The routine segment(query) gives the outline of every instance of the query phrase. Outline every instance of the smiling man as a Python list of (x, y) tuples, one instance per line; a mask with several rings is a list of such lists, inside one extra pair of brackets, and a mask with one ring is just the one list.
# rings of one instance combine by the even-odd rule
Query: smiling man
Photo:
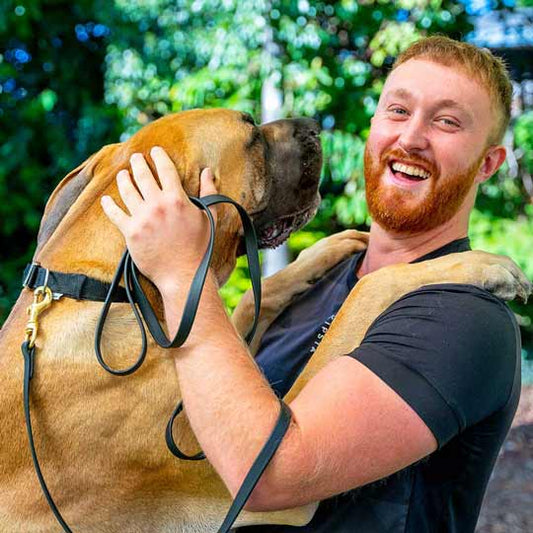
[[(442, 284), (422, 287), (393, 304), (373, 323), (359, 348), (331, 362), (314, 377), (291, 403), (293, 423), (247, 505), (250, 510), (280, 509), (322, 500), (311, 524), (302, 528), (271, 526), (241, 529), (245, 531), (292, 532), (473, 532), (486, 485), (517, 406), (520, 388), (519, 339), (513, 315), (499, 299), (471, 285)], [(225, 314), (214, 279), (209, 278), (190, 339), (174, 356), (187, 414), (204, 452), (234, 495), (269, 434), (279, 413), (278, 396), (286, 393), (351, 289), (361, 277), (389, 264), (419, 261), (469, 249), (468, 222), (478, 185), (495, 173), (506, 157), (500, 142), (509, 119), (511, 88), (504, 66), (487, 51), (439, 36), (415, 43), (399, 58), (385, 83), (364, 153), (368, 204), (373, 218), (368, 249), (338, 264), (276, 319), (265, 335), (256, 359), (267, 378), (259, 371)], [(126, 172), (118, 176), (119, 186), (129, 216), (107, 198), (103, 200), (104, 211), (125, 235), (135, 262), (162, 292), (169, 329), (176, 330), (180, 314), (175, 302), (183, 301), (191, 278), (205, 248), (207, 229), (203, 215), (186, 200), (169, 157), (157, 147), (152, 153), (159, 175), (175, 177), (177, 204), (165, 202), (142, 156), (131, 158), (136, 189)], [(201, 175), (201, 195), (215, 192), (208, 170)]]

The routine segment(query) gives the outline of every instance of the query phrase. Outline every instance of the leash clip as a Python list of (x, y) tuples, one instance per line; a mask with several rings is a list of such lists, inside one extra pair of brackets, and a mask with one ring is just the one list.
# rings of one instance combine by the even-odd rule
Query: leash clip
[(29, 316), (25, 331), (26, 338), (25, 339), (29, 344), (30, 349), (34, 346), (38, 330), (38, 318), (41, 312), (43, 311), (51, 305), (53, 298), (52, 292), (50, 288), (46, 286), (41, 286), (35, 289), (33, 303), (28, 307), (27, 312)]

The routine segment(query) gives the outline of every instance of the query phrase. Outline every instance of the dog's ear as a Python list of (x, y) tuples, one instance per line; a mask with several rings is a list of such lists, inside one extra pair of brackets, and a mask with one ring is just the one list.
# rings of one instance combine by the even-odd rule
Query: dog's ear
[(94, 154), (65, 176), (53, 192), (48, 201), (42, 218), (37, 239), (38, 251), (47, 242), (69, 210), (91, 180), (97, 165), (104, 157), (108, 155), (110, 150), (114, 150), (116, 145), (107, 145)]

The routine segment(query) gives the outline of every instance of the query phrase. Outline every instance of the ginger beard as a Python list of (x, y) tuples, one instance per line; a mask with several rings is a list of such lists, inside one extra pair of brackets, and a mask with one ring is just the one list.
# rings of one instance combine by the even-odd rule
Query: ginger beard
[[(379, 159), (371, 154), (367, 144), (364, 155), (364, 162), (367, 204), (371, 216), (382, 228), (388, 231), (417, 233), (434, 229), (451, 219), (459, 210), (471, 188), (484, 156), (484, 154), (464, 171), (442, 179), (435, 165), (429, 161), (413, 154), (409, 155), (400, 150), (386, 150)], [(415, 164), (419, 163), (432, 173), (421, 188), (417, 187), (411, 191), (395, 187), (390, 184), (385, 184), (383, 178), (388, 169), (389, 162), (394, 159), (405, 160)]]

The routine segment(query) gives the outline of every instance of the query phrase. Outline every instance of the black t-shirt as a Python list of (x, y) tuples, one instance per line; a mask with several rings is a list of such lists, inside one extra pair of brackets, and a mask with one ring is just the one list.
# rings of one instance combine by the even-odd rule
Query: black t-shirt
[[(288, 526), (260, 526), (239, 528), (239, 533), (378, 533), (473, 532), (490, 474), (517, 407), (520, 393), (520, 335), (514, 316), (503, 302), (489, 293), (472, 285), (442, 284), (423, 287), (404, 296), (381, 314), (370, 327), (360, 346), (349, 355), (364, 364), (390, 386), (415, 410), (435, 436), (439, 448), (422, 460), (386, 478), (323, 501), (309, 524), (300, 528)], [(279, 396), (286, 393), (318, 345), (346, 297), (357, 281), (355, 273), (363, 251), (337, 265), (279, 316), (264, 335), (256, 360)], [(418, 259), (420, 261), (470, 249), (468, 239), (460, 239)]]

